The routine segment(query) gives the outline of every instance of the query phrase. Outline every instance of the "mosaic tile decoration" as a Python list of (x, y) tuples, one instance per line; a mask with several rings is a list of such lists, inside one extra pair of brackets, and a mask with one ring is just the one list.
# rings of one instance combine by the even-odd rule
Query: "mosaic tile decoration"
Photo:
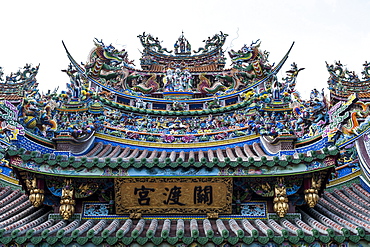
[(241, 204), (241, 214), (242, 216), (246, 216), (252, 218), (267, 218), (267, 207), (266, 202), (247, 202)]
[(46, 147), (35, 142), (23, 136), (19, 136), (18, 140), (14, 142), (19, 148), (24, 148), (29, 151), (38, 151), (42, 153), (42, 154), (49, 153), (53, 153), (55, 150), (51, 148)]
[(83, 210), (82, 217), (84, 218), (89, 217), (87, 218), (94, 217), (100, 217), (107, 216), (111, 216), (113, 215), (109, 215), (109, 211), (110, 205), (109, 203), (95, 202), (85, 202), (83, 205)]
[[(246, 219), (268, 219), (270, 218), (279, 220), (279, 218), (276, 214), (267, 212), (267, 203), (255, 201), (256, 202), (247, 202), (241, 204), (241, 211), (242, 215), (219, 215), (219, 219), (224, 220), (228, 220), (233, 219), (237, 220)], [(129, 218), (129, 215), (118, 215), (109, 213), (109, 203), (97, 202), (83, 202), (83, 210), (82, 214), (77, 216), (82, 220), (91, 219), (115, 219), (124, 220)], [(142, 215), (141, 219), (149, 220), (156, 219), (160, 220), (171, 219), (176, 220), (180, 219), (187, 220), (196, 219), (200, 220), (207, 219), (207, 215)], [(296, 213), (289, 213), (285, 216), (290, 219), (300, 218), (300, 214)], [(54, 217), (62, 217), (58, 215)]]

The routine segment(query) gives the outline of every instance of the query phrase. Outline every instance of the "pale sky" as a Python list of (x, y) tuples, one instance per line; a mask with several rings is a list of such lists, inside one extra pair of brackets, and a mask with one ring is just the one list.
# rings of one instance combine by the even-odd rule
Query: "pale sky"
[(85, 63), (89, 52), (94, 47), (93, 38), (103, 39), (105, 44), (112, 44), (118, 49), (126, 48), (130, 60), (135, 59), (136, 68), (140, 68), (139, 63), (141, 45), (137, 35), (144, 33), (149, 33), (163, 41), (162, 46), (171, 49), (183, 30), (193, 49), (203, 46), (202, 40), (221, 31), (229, 35), (223, 48), (238, 50), (245, 44), (249, 44), (259, 38), (262, 42), (260, 49), (270, 51), (270, 62), (278, 63), (295, 40), (295, 45), (285, 65), (278, 76), (283, 77), (293, 61), (305, 68), (298, 77), (297, 88), (305, 98), (313, 88), (327, 88), (328, 73), (324, 61), (331, 63), (339, 59), (350, 70), (355, 70), (361, 77), (362, 65), (366, 60), (370, 60), (370, 14), (370, 1), (350, 0), (311, 0), (301, 1), (295, 0), (263, 1), (251, 0), (225, 1), (216, 0), (204, 1), (200, 0), (174, 1), (69, 1), (36, 1), (1, 1), (0, 6), (1, 39), (0, 46), (0, 64), (6, 75), (16, 71), (27, 63), (41, 64), (37, 78), (42, 92), (57, 87), (64, 90), (69, 78), (61, 70), (67, 68), (69, 62), (61, 42), (63, 40), (76, 61)]

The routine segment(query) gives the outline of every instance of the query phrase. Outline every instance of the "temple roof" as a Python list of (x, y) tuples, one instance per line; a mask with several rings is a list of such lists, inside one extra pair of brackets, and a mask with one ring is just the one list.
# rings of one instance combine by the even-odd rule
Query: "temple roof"
[[(277, 74), (287, 60), (292, 46), (276, 66), (268, 61), (269, 52), (260, 50), (259, 40), (229, 53), (232, 63), (230, 69), (224, 69), (225, 59), (222, 48), (227, 35), (222, 33), (205, 40), (205, 47), (193, 52), (189, 42), (182, 33), (175, 45), (175, 52), (166, 50), (158, 39), (146, 33), (138, 36), (144, 48), (140, 62), (142, 69), (134, 69), (124, 49), (120, 51), (95, 39), (95, 48), (90, 52), (87, 63), (77, 63), (66, 49), (71, 63), (65, 71), (68, 76), (67, 91), (39, 94), (35, 77), (39, 68), (26, 65), (23, 70), (9, 75), (3, 83), (0, 70), (0, 163), (7, 176), (18, 179), (26, 193), (6, 187), (0, 187), (0, 242), (4, 244), (30, 242), (37, 244), (42, 242), (84, 245), (88, 243), (113, 245), (117, 243), (143, 245), (148, 242), (154, 245), (198, 242), (201, 246), (209, 242), (217, 245), (256, 242), (263, 244), (270, 242), (280, 245), (285, 241), (293, 244), (318, 242), (322, 243), (366, 240), (370, 242), (370, 194), (357, 184), (339, 189), (324, 190), (328, 181), (334, 181), (334, 187), (346, 179), (345, 175), (362, 173), (369, 181), (369, 139), (370, 120), (369, 63), (365, 63), (362, 80), (353, 72), (343, 69), (343, 64), (328, 65), (331, 105), (322, 91), (313, 89), (308, 100), (302, 100), (295, 88), (298, 73), (304, 69), (293, 63), (285, 78), (279, 79)], [(153, 211), (138, 210), (124, 211), (116, 210), (128, 205), (117, 191), (128, 187), (123, 180), (132, 182), (153, 180), (162, 186), (170, 180), (177, 184), (181, 179), (192, 183), (205, 177), (233, 182), (229, 189), (229, 209), (221, 211), (158, 211), (153, 204), (148, 205)], [(75, 214), (67, 220), (59, 205), (70, 205)], [(38, 196), (43, 205), (34, 209), (27, 194)], [(288, 208), (282, 217), (280, 208)], [(69, 204), (64, 202), (67, 192)], [(75, 191), (71, 190), (71, 182), (75, 187)]]
[[(292, 243), (302, 241), (309, 243), (316, 241), (325, 242), (334, 241), (338, 243), (349, 241), (356, 243), (362, 239), (370, 241), (370, 220), (368, 216), (370, 212), (370, 194), (357, 184), (353, 184), (349, 187), (345, 186), (340, 189), (335, 189), (331, 192), (325, 192), (317, 205), (313, 208), (301, 207), (299, 213), (289, 214), (284, 219), (279, 219), (273, 214), (264, 214), (253, 219), (247, 216), (220, 215), (219, 219), (208, 219), (202, 216), (159, 216), (144, 215), (141, 220), (132, 220), (123, 215), (89, 215), (86, 210), (94, 204), (84, 208), (85, 212), (69, 221), (61, 220), (59, 216), (52, 213), (48, 207), (34, 208), (24, 193), (18, 189), (13, 190), (8, 187), (1, 187), (0, 192), (0, 242), (7, 244), (14, 242), (21, 244), (27, 241), (37, 244), (43, 241), (52, 244), (58, 241), (67, 244), (75, 242), (82, 244), (90, 242), (96, 245), (101, 243), (114, 244), (120, 242), (127, 244), (133, 242), (140, 244), (152, 242), (156, 245), (164, 243), (174, 244), (178, 242), (189, 244), (196, 241), (201, 244), (212, 242), (216, 244), (227, 242), (231, 244), (259, 242), (265, 244), (270, 241), (279, 244), (285, 241)], [(97, 210), (100, 203), (96, 203)]]
[(198, 51), (192, 51), (191, 45), (184, 35), (184, 33), (176, 40), (174, 47), (174, 51), (169, 51), (161, 45), (161, 43), (158, 38), (154, 38), (151, 34), (144, 33), (138, 36), (144, 48), (140, 62), (143, 70), (153, 72), (162, 72), (168, 68), (177, 69), (186, 69), (191, 72), (199, 72), (220, 71), (224, 68), (226, 61), (222, 48), (228, 35), (221, 32), (220, 34), (215, 34), (212, 38), (208, 37), (208, 39), (204, 40), (205, 46), (198, 49)]
[[(333, 157), (338, 154), (338, 150), (335, 146), (315, 151), (308, 151), (305, 153), (295, 153), (291, 155), (274, 156), (266, 153), (258, 142), (252, 143), (254, 144), (222, 148), (222, 147), (213, 150), (210, 148), (206, 150), (198, 149), (191, 150), (179, 149), (162, 149), (138, 148), (133, 146), (122, 147), (119, 145), (105, 144), (102, 142), (96, 142), (92, 148), (84, 155), (71, 156), (50, 154), (51, 153), (43, 154), (37, 151), (27, 151), (24, 149), (8, 149), (9, 156), (14, 157), (18, 156), (27, 163), (22, 163), (12, 162), (13, 166), (21, 168), (26, 166), (30, 169), (27, 164), (31, 162), (40, 166), (44, 165), (48, 167), (60, 167), (64, 169), (91, 168), (97, 168), (101, 169), (105, 167), (114, 169), (117, 168), (159, 168), (163, 169), (189, 168), (193, 169), (206, 168), (237, 168), (281, 167), (277, 170), (274, 170), (274, 174), (285, 174), (297, 172), (309, 172), (319, 168), (327, 168), (332, 167), (335, 163)], [(53, 169), (48, 169), (43, 172), (50, 173)], [(37, 172), (41, 167), (33, 170)], [(286, 170), (287, 165), (292, 167)], [(265, 173), (270, 174), (267, 169)]]
[(33, 67), (29, 64), (26, 64), (25, 66), (14, 73), (12, 73), (8, 76), (6, 76), (5, 81), (2, 77), (4, 73), (3, 72), (2, 67), (0, 67), (0, 100), (7, 100), (13, 102), (19, 103), (24, 97), (29, 95), (33, 95), (37, 92), (37, 88), (38, 84), (35, 78), (38, 72), (39, 66)]
[(348, 70), (339, 60), (333, 64), (327, 64), (327, 69), (330, 76), (328, 81), (329, 87), (331, 93), (331, 97), (338, 100), (344, 100), (350, 96), (351, 94), (356, 93), (357, 97), (362, 101), (369, 101), (369, 93), (370, 77), (369, 72), (370, 64), (366, 61), (363, 65), (362, 78), (354, 71)]

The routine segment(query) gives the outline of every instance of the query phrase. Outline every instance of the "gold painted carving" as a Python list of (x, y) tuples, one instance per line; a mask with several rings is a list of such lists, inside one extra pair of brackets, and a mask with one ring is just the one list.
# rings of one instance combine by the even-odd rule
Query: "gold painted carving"
[(141, 213), (130, 213), (130, 214), (129, 218), (132, 219), (139, 219), (143, 216), (142, 215)]
[(72, 180), (70, 179), (65, 179), (65, 185), (63, 189), (62, 190), (62, 196), (61, 198), (59, 211), (64, 220), (66, 220), (70, 219), (73, 215), (75, 211), (75, 201), (73, 198), (74, 190), (72, 186)]
[(212, 212), (208, 213), (207, 214), (207, 218), (210, 219), (218, 219), (219, 217), (218, 213)]
[(286, 192), (286, 188), (284, 184), (284, 178), (280, 178), (279, 177), (278, 182), (275, 186), (275, 196), (273, 201), (274, 203), (274, 210), (279, 216), (280, 217), (284, 217), (288, 211), (289, 209), (288, 198)]
[(175, 214), (173, 213), (192, 214), (221, 213), (231, 214), (232, 190), (232, 178), (218, 178), (203, 177), (201, 178), (115, 178), (115, 192), (116, 214), (123, 214), (141, 213), (152, 214)]
[(29, 192), (29, 199), (33, 206), (35, 207), (39, 207), (43, 204), (44, 198), (44, 190), (42, 189), (38, 189), (37, 186), (37, 181), (35, 176), (29, 174), (28, 177), (25, 182), (26, 184), (26, 186)]
[(312, 181), (312, 185), (310, 189), (306, 189), (304, 192), (305, 194), (305, 200), (309, 207), (313, 208), (317, 203), (319, 201), (319, 197), (318, 192), (321, 187), (321, 181), (322, 183), (321, 175), (319, 174), (314, 174), (311, 181)]

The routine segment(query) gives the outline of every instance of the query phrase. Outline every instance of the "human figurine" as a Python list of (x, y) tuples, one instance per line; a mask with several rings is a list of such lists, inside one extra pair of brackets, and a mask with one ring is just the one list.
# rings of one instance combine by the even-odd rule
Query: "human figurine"
[(179, 53), (178, 52), (179, 46), (178, 41), (179, 43), (180, 37), (179, 40), (176, 41), (174, 45), (175, 54)]
[(168, 70), (167, 68), (165, 79), (164, 77), (165, 84), (164, 89), (165, 87), (165, 91), (174, 91), (174, 77), (173, 70), (169, 68)]
[(280, 86), (278, 81), (276, 77), (274, 77), (273, 80), (271, 87), (273, 98), (275, 100), (279, 100), (280, 98)]

